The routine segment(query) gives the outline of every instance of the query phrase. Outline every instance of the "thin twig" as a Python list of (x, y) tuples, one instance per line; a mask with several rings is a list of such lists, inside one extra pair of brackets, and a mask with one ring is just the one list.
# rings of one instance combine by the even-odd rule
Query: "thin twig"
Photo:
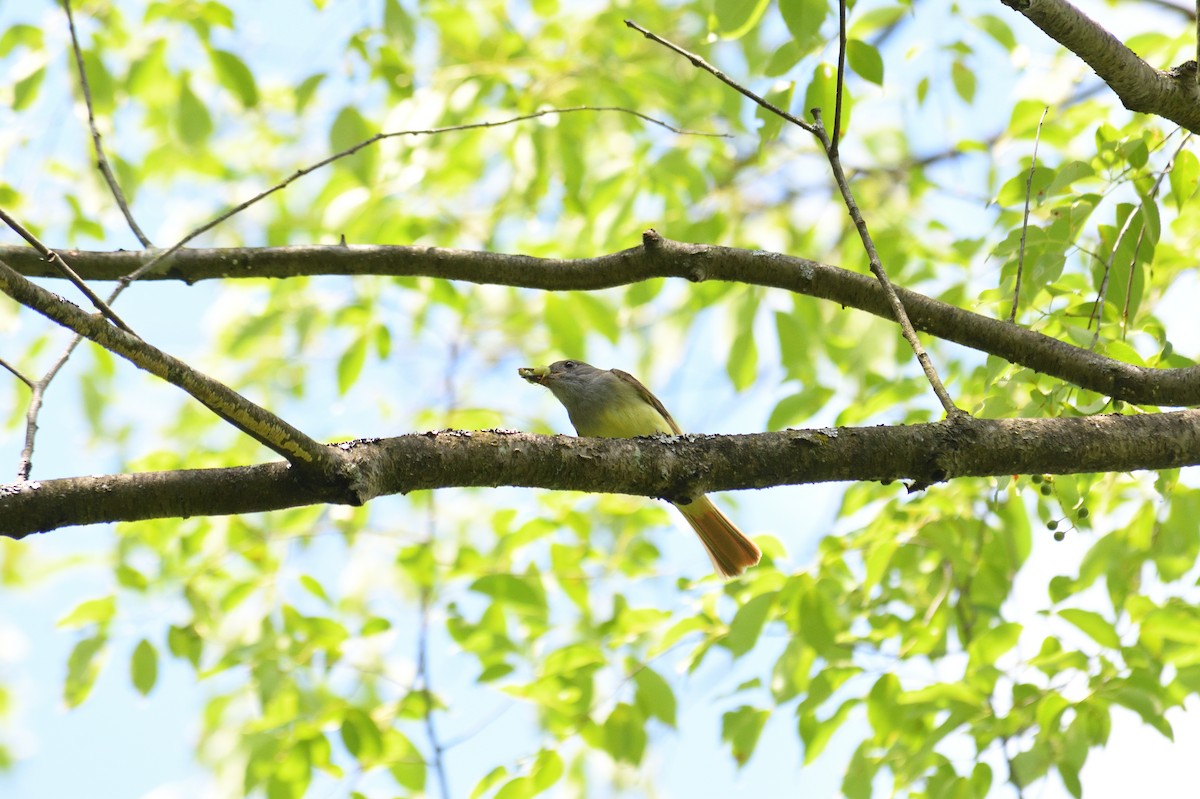
[(112, 311), (108, 304), (92, 291), (90, 287), (70, 268), (58, 253), (48, 248), (35, 236), (0, 207), (0, 219), (25, 240), (54, 266), (88, 298), (101, 314), (115, 325), (131, 335), (138, 335)]
[(841, 132), (845, 61), (847, 45), (846, 14), (846, 0), (839, 0), (839, 44), (836, 85), (835, 114), (830, 153), (831, 157), (837, 156)]
[[(1146, 232), (1146, 223), (1145, 216), (1143, 212), (1143, 222), (1135, 247), (1135, 258), (1127, 276), (1126, 292), (1122, 312), (1122, 338), (1123, 340), (1128, 329), (1129, 315), (1132, 287), (1136, 264), (1136, 255), (1139, 251)], [(1186, 145), (1193, 134), (1189, 131), (1184, 136), (1168, 164), (1159, 175), (1147, 195), (1148, 199), (1154, 199), (1163, 181), (1173, 170), (1179, 154)]]
[(0, 367), (4, 368), (31, 389), (35, 388), (35, 383), (29, 378), (2, 358), (0, 358)]
[(1048, 112), (1048, 106), (1045, 106), (1036, 131), (1031, 163), (1027, 179), (1024, 213), (1020, 243), (1016, 278), (1012, 304), (1008, 321), (1014, 323), (1018, 308), (1026, 246), (1026, 239), (1030, 210), (1032, 181), (1036, 169), (1038, 148), (1040, 143), (1040, 135), (1045, 118)]
[(297, 171), (284, 180), (229, 209), (192, 231), (131, 274), (120, 280), (126, 284), (135, 281), (172, 255), (192, 240), (256, 203), (305, 176), (331, 163), (354, 154), (360, 150), (385, 139), (409, 136), (426, 136), (458, 131), (506, 126), (551, 115), (560, 115), (578, 112), (617, 112), (631, 115), (678, 134), (723, 138), (728, 138), (729, 134), (697, 132), (679, 128), (635, 110), (613, 106), (578, 106), (574, 107), (546, 109), (497, 121), (469, 123), (426, 129), (381, 132), (348, 148)]
[(63, 0), (63, 5), (67, 16), (70, 35), (76, 64), (87, 112), (89, 126), (97, 161), (97, 166), (105, 180), (130, 228), (143, 247), (153, 247), (152, 243), (136, 223), (123, 192), (112, 171), (105, 155), (100, 134), (95, 121), (91, 94), (71, 7), (70, 0)]
[[(440, 740), (434, 717), (433, 689), (428, 650), (430, 612), (436, 590), (436, 579), (437, 573), (435, 568), (428, 576), (428, 583), (423, 585), (420, 590), (418, 639), (417, 646), (417, 676), (421, 689), (425, 692), (424, 713), (424, 723), (431, 750), (431, 765), (438, 781), (442, 799), (452, 799), (444, 759), (445, 748)], [(443, 377), (447, 422), (452, 417), (457, 404), (456, 378), (460, 360), (461, 342), (458, 337), (450, 342)], [(437, 515), (436, 494), (431, 494), (427, 517), (427, 533), (423, 546), (433, 549), (437, 538)]]
[(646, 29), (631, 20), (627, 19), (623, 21), (629, 27), (639, 32), (648, 39), (662, 45), (689, 60), (695, 67), (705, 70), (724, 83), (766, 109), (810, 133), (815, 133), (814, 126), (778, 107), (739, 84), (700, 56), (690, 52)]
[[(320, 444), (283, 420), (224, 385), (133, 335), (106, 323), (26, 279), (0, 260), (0, 290), (21, 304), (90, 339), (141, 368), (180, 388), (226, 421), (280, 455), (298, 468), (318, 468), (329, 473), (350, 477), (346, 470), (352, 468), (337, 449)], [(348, 479), (348, 488), (352, 493), (358, 488)]]
[(954, 403), (941, 381), (931, 360), (919, 340), (906, 311), (884, 269), (864, 219), (853, 196), (837, 153), (821, 121), (820, 108), (810, 109), (815, 123), (806, 123), (774, 105), (730, 78), (703, 59), (666, 40), (631, 21), (625, 20), (627, 26), (640, 32), (647, 38), (689, 59), (693, 65), (710, 73), (759, 105), (814, 135), (820, 142), (826, 154), (843, 200), (867, 253), (871, 270), (882, 288), (894, 318), (900, 326), (902, 334), (913, 350), (926, 377), (947, 414), (953, 416), (964, 414)]
[[(437, 777), (442, 799), (452, 799), (444, 762), (444, 748), (440, 742), (434, 719), (433, 695), (428, 658), (429, 619), (433, 590), (433, 585), (422, 587), (419, 607), (420, 613), (418, 637), (417, 668), (422, 690), (425, 694), (424, 703), (424, 723), (431, 750), (431, 765)], [(433, 537), (433, 516), (435, 512), (432, 499), (430, 505), (430, 535), (426, 543), (432, 547)]]
[[(96, 125), (91, 94), (70, 1), (63, 0), (77, 69), (86, 110), (98, 167), (132, 231), (145, 247), (152, 246), (134, 219), (122, 190), (111, 169), (104, 152), (101, 136)], [(46, 389), (82, 340), (82, 336), (76, 333), (62, 353), (40, 380), (34, 385), (26, 417), (25, 439), (18, 466), (18, 478), (22, 481), (28, 480), (32, 469), (32, 457), (38, 427), (37, 422)], [(23, 235), (49, 262), (70, 279), (109, 320), (130, 334), (137, 336), (111, 309), (111, 305), (121, 291), (114, 292), (106, 302), (99, 299), (58, 254), (50, 251), (38, 242)]]
[[(1098, 291), (1096, 300), (1088, 320), (1088, 329), (1094, 321), (1097, 325), (1089, 348), (1094, 349), (1097, 345), (1101, 329), (1103, 316), (1103, 309), (1106, 302), (1112, 268), (1122, 240), (1130, 228), (1140, 209), (1135, 207), (1130, 211), (1121, 228), (1113, 240), (1112, 248), (1104, 262), (1101, 285)], [(1137, 267), (1137, 260), (1143, 236), (1139, 235), (1136, 241), (1130, 264), (1130, 280), (1134, 269)], [(1144, 229), (1146, 222), (1143, 213), (1142, 225)]]

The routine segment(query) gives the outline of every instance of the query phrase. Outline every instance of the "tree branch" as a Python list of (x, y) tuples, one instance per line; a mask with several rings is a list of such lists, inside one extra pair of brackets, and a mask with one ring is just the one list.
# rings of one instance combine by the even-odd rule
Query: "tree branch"
[(92, 138), (97, 167), (101, 173), (128, 225), (143, 247), (152, 247), (152, 243), (135, 221), (125, 196), (109, 164), (103, 149), (102, 139), (95, 121), (92, 98), (72, 10), (70, 0), (62, 0), (67, 18), (72, 47), (81, 89), (87, 111), (88, 123)]
[(341, 459), (328, 449), (277, 417), (215, 380), (195, 370), (185, 363), (148, 344), (136, 336), (115, 327), (32, 283), (0, 261), (0, 290), (15, 300), (128, 360), (135, 365), (179, 387), (229, 423), (298, 466), (309, 466), (346, 477)]
[(1128, 110), (1157, 115), (1170, 120), (1193, 132), (1200, 132), (1200, 89), (1196, 82), (1196, 61), (1186, 62), (1169, 71), (1156, 69), (1145, 62), (1119, 40), (1080, 10), (1065, 0), (1001, 0), (1004, 4), (1020, 13), (1045, 33), (1087, 63), (1108, 85)]
[(360, 491), (349, 498), (335, 480), (307, 481), (283, 462), (229, 468), (70, 478), (0, 486), (0, 534), (14, 538), (70, 525), (158, 518), (259, 512), (310, 504), (335, 502), (359, 504), (377, 496), (438, 488), (518, 486), (677, 498), (713, 491), (838, 481), (914, 481), (919, 487), (958, 477), (1080, 473), (1176, 468), (1200, 463), (1200, 409), (1165, 413), (1043, 419), (986, 420), (961, 415), (932, 424), (786, 431), (745, 435), (693, 435), (624, 439), (547, 436), (509, 431), (442, 431), (336, 444), (362, 477)]
[[(604, 289), (662, 277), (684, 278), (693, 282), (719, 280), (778, 288), (827, 300), (890, 320), (895, 318), (878, 282), (865, 275), (802, 258), (775, 253), (675, 242), (648, 230), (644, 238), (658, 239), (654, 248), (640, 247), (586, 259), (549, 259), (500, 253), (413, 246), (297, 246), (269, 248), (184, 249), (146, 279), (194, 282), (205, 279), (280, 278), (304, 275), (364, 275), (419, 276), (556, 291)], [(895, 289), (916, 330), (1043, 372), (1102, 395), (1138, 404), (1175, 406), (1200, 405), (1200, 367), (1159, 369), (1126, 364), (1032, 331), (943, 303), (907, 289)], [(140, 251), (97, 252), (65, 251), (79, 273), (90, 279), (116, 280), (149, 260), (152, 254)], [(43, 260), (24, 247), (0, 247), (0, 258), (29, 277), (59, 277)]]
[(821, 144), (849, 215), (863, 244), (872, 272), (880, 283), (892, 309), (891, 319), (897, 322), (905, 339), (910, 345), (927, 379), (947, 414), (952, 415), (965, 413), (954, 404), (939, 377), (931, 360), (919, 340), (880, 259), (864, 218), (854, 198), (839, 157), (837, 140), (840, 133), (840, 119), (845, 35), (845, 10), (843, 0), (838, 0), (841, 5), (842, 53), (839, 63), (836, 106), (837, 111), (832, 142), (822, 122), (820, 108), (810, 109), (815, 122), (811, 125), (800, 120), (735, 81), (700, 57), (626, 19), (627, 26), (640, 32), (646, 37), (689, 59), (694, 66), (708, 72), (760, 106), (812, 134)]
[(59, 275), (66, 278), (90, 300), (94, 307), (115, 325), (130, 334), (137, 335), (128, 325), (115, 314), (106, 302), (96, 295), (81, 277), (73, 271), (60, 254), (48, 248), (19, 222), (0, 207), (0, 219), (44, 257), (55, 268)]

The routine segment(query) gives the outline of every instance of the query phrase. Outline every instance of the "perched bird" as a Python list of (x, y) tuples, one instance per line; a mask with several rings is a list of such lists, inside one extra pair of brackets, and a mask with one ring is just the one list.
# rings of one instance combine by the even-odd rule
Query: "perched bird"
[[(524, 367), (517, 371), (526, 381), (546, 386), (565, 407), (578, 435), (592, 437), (633, 437), (659, 434), (678, 435), (682, 432), (662, 403), (638, 380), (626, 372), (617, 369), (601, 370), (581, 361), (563, 360), (541, 367)], [(736, 576), (760, 560), (761, 551), (702, 493), (686, 503), (675, 505), (700, 538), (718, 572), (725, 577)]]

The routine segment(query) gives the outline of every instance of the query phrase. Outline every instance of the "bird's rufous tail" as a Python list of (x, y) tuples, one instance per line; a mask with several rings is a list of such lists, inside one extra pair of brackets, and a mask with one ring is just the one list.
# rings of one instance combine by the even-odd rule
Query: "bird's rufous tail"
[(745, 569), (758, 563), (761, 557), (761, 550), (737, 528), (706, 496), (701, 495), (685, 505), (676, 505), (702, 542), (718, 572), (724, 577), (729, 578), (741, 574)]

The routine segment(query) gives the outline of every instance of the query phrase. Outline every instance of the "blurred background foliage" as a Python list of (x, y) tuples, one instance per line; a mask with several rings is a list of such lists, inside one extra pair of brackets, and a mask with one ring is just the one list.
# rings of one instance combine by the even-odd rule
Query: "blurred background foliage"
[[(663, 506), (637, 498), (506, 490), (421, 493), (360, 508), (315, 507), (250, 517), (150, 521), (0, 545), (0, 579), (15, 594), (57, 584), (45, 597), (70, 644), (60, 694), (68, 707), (84, 704), (105, 671), (155, 700), (164, 674), (184, 671), (201, 704), (193, 740), (209, 796), (668, 796), (728, 786), (801, 780), (821, 769), (846, 796), (1083, 795), (1088, 754), (1108, 741), (1115, 719), (1147, 724), (1168, 737), (1200, 683), (1200, 615), (1195, 588), (1200, 493), (1173, 473), (957, 481), (910, 495), (897, 485), (778, 489), (723, 500), (765, 552), (763, 565), (724, 585)], [(818, 104), (832, 117), (838, 10), (826, 0), (594, 3), (409, 0), (310, 3), (124, 0), (74, 6), (98, 126), (133, 212), (157, 246), (167, 246), (224, 209), (375, 133), (497, 121), (550, 108), (619, 106), (703, 135), (676, 134), (620, 111), (574, 111), (500, 127), (390, 138), (303, 179), (200, 237), (196, 245), (404, 244), (583, 258), (635, 246), (648, 226), (673, 239), (784, 252), (865, 272), (866, 259), (814, 141), (622, 24), (626, 17), (694, 51), (798, 115)], [(1008, 318), (1024, 239), (1017, 323), (1130, 363), (1185, 367), (1200, 349), (1194, 330), (1197, 160), (1189, 135), (1158, 119), (1129, 114), (1082, 64), (995, 2), (858, 2), (850, 7), (843, 158), (885, 266), (896, 283), (988, 316)], [(726, 431), (933, 421), (941, 413), (894, 324), (818, 300), (752, 285), (651, 282), (597, 292), (540, 292), (426, 279), (318, 277), (133, 288), (119, 309), (135, 328), (323, 440), (444, 427), (568, 431), (557, 405), (515, 381), (514, 367), (574, 356), (638, 373), (688, 429)], [(94, 166), (64, 13), (52, 3), (0, 10), (0, 204), (56, 247), (137, 248)], [(96, 348), (83, 347), (50, 392), (34, 477), (243, 464), (269, 455), (211, 415)], [(957, 345), (926, 342), (958, 405), (989, 418), (1144, 412)], [(1143, 58), (1166, 69), (1195, 46), (1185, 14), (1138, 3), (1089, 7)], [(10, 302), (0, 304), (4, 359), (37, 376), (60, 350), (65, 335)], [(28, 708), (16, 709), (0, 687), (0, 764), (20, 780)], [(3, 415), (10, 463), (19, 452), (29, 391), (10, 379)], [(44, 740), (36, 757), (70, 765), (73, 755)], [(0, 661), (0, 679), (19, 680), (22, 663)], [(3, 621), (36, 641), (50, 632)]]

